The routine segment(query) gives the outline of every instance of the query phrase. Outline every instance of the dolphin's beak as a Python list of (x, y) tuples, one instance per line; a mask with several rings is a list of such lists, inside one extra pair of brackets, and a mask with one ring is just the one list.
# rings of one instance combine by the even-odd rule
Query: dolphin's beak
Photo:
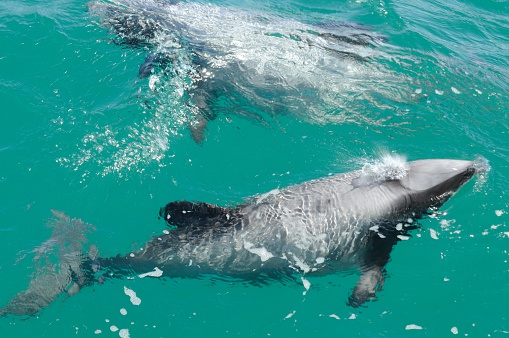
[(459, 189), (465, 183), (472, 178), (476, 171), (475, 161), (454, 160), (444, 159), (432, 159), (430, 160), (420, 160), (409, 163), (409, 170), (407, 175), (400, 180), (402, 186), (409, 190), (416, 192), (423, 192), (427, 191), (433, 193), (437, 196), (449, 192), (453, 192)]
[(464, 171), (463, 175), (459, 183), (458, 189), (460, 187), (467, 182), (473, 177), (476, 172), (476, 169), (473, 162), (472, 163), (472, 164), (467, 167)]
[(407, 175), (399, 180), (399, 183), (406, 192), (407, 200), (407, 208), (420, 209), (425, 210), (431, 207), (439, 207), (449, 199), (460, 187), (466, 183), (476, 174), (482, 174), (490, 170), (487, 160), (481, 158), (480, 160), (470, 161), (461, 160), (441, 159), (418, 160), (408, 163), (408, 170)]

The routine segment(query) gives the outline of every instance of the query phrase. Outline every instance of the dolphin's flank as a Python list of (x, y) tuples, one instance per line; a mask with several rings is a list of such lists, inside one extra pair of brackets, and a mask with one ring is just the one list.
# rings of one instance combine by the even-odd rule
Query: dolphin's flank
[[(200, 202), (177, 201), (169, 203), (159, 213), (172, 229), (148, 242), (143, 250), (110, 258), (99, 258), (96, 253), (84, 253), (81, 245), (69, 245), (65, 240), (57, 238), (52, 242), (65, 243), (65, 250), (75, 246), (77, 252), (72, 255), (65, 251), (56, 269), (45, 269), (44, 274), (31, 282), (28, 290), (20, 293), (2, 310), (2, 314), (32, 315), (51, 303), (61, 293), (73, 294), (85, 286), (112, 277), (145, 274), (157, 268), (158, 276), (174, 277), (207, 274), (225, 275), (246, 279), (266, 278), (327, 273), (345, 269), (358, 268), (362, 274), (349, 299), (349, 305), (356, 307), (375, 297), (375, 293), (380, 290), (384, 282), (385, 267), (393, 247), (399, 240), (408, 239), (408, 232), (415, 227), (415, 220), (426, 216), (431, 208), (439, 208), (464, 184), (476, 173), (481, 173), (488, 169), (482, 162), (444, 159), (421, 160), (409, 162), (388, 157), (376, 165), (365, 165), (363, 169), (307, 182), (258, 196), (243, 204), (232, 207), (223, 207)], [(54, 236), (65, 236), (65, 232), (60, 232)], [(55, 281), (48, 285), (47, 280)]]

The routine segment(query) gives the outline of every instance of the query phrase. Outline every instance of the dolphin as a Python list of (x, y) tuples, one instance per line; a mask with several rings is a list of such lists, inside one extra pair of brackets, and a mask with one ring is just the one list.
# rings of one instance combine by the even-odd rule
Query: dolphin
[(108, 1), (96, 0), (88, 4), (90, 16), (98, 19), (98, 24), (110, 30), (115, 44), (149, 51), (138, 72), (139, 78), (154, 77), (153, 83), (159, 83), (153, 90), (159, 92), (171, 85), (174, 92), (182, 92), (182, 99), (189, 108), (189, 128), (195, 141), (199, 143), (203, 141), (207, 122), (216, 118), (220, 113), (235, 114), (263, 123), (266, 117), (274, 117), (280, 114), (290, 114), (308, 122), (317, 124), (350, 122), (379, 123), (379, 116), (371, 118), (364, 108), (366, 102), (378, 102), (377, 107), (386, 106), (388, 101), (405, 101), (403, 84), (410, 82), (388, 68), (387, 64), (394, 56), (386, 55), (382, 47), (387, 45), (387, 37), (373, 31), (373, 27), (356, 23), (330, 22), (301, 22), (291, 18), (284, 18), (255, 10), (247, 11), (238, 8), (193, 2), (182, 2), (158, 0), (120, 0)]
[[(96, 253), (80, 255), (65, 253), (66, 264), (60, 262), (57, 276), (51, 276), (52, 288), (45, 282), (42, 288), (33, 280), (28, 290), (19, 294), (2, 310), (3, 314), (33, 314), (49, 304), (60, 293), (74, 294), (84, 287), (111, 277), (121, 278), (126, 275), (180, 277), (208, 274), (237, 277), (248, 280), (262, 277), (271, 279), (292, 276), (322, 275), (340, 270), (358, 268), (360, 277), (347, 303), (356, 308), (375, 298), (384, 283), (385, 268), (395, 243), (409, 238), (409, 231), (416, 227), (416, 221), (442, 205), (476, 173), (485, 173), (488, 162), (444, 159), (428, 159), (410, 162), (390, 160), (375, 166), (365, 166), (359, 170), (313, 180), (255, 197), (244, 203), (229, 208), (202, 202), (180, 201), (170, 202), (160, 210), (160, 215), (172, 229), (146, 243), (143, 250), (108, 258), (99, 258)], [(47, 273), (57, 274), (56, 269), (49, 269)]]

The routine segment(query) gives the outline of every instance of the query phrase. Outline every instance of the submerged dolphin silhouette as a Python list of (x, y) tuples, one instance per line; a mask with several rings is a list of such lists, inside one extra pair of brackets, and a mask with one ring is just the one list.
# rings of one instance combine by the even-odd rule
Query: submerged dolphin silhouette
[(195, 274), (216, 274), (248, 278), (255, 278), (261, 276), (280, 278), (282, 274), (321, 274), (358, 266), (362, 274), (349, 299), (349, 304), (356, 307), (373, 298), (384, 282), (384, 268), (389, 259), (392, 248), (399, 240), (408, 238), (407, 233), (413, 220), (426, 216), (430, 208), (438, 208), (477, 172), (483, 172), (487, 167), (472, 161), (432, 159), (386, 166), (383, 170), (366, 167), (360, 170), (310, 181), (260, 196), (247, 203), (231, 208), (217, 206), (199, 202), (171, 202), (161, 209), (160, 215), (175, 228), (147, 243), (142, 251), (112, 258), (84, 257), (66, 254), (66, 260), (78, 257), (74, 262), (60, 263), (58, 278), (53, 276), (51, 285), (37, 285), (37, 281), (32, 281), (28, 290), (19, 294), (2, 310), (4, 314), (33, 314), (54, 300), (60, 292), (76, 293), (82, 287), (111, 276), (120, 277), (125, 275), (146, 273), (156, 267), (157, 276), (187, 276)]
[(334, 22), (306, 23), (274, 16), (266, 13), (210, 4), (156, 0), (124, 0), (104, 1), (98, 0), (88, 3), (90, 15), (98, 19), (101, 26), (108, 28), (115, 34), (113, 40), (116, 44), (150, 51), (139, 70), (139, 78), (146, 78), (158, 70), (155, 82), (172, 77), (176, 92), (182, 92), (182, 98), (191, 110), (189, 125), (192, 136), (197, 143), (203, 141), (206, 124), (220, 113), (241, 115), (261, 122), (265, 119), (259, 112), (273, 116), (277, 114), (291, 114), (312, 123), (370, 122), (364, 105), (357, 107), (358, 103), (382, 99), (384, 105), (390, 100), (401, 101), (402, 83), (407, 83), (400, 76), (387, 69), (384, 62), (375, 62), (377, 58), (388, 59), (378, 47), (384, 45), (387, 38), (374, 32), (372, 27), (359, 24)]

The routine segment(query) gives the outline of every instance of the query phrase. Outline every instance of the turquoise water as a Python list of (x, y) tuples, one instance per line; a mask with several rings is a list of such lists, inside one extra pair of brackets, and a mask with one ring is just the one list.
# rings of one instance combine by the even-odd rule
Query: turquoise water
[[(357, 169), (383, 151), (394, 151), (409, 158), (488, 158), (492, 169), (483, 183), (470, 182), (441, 209), (446, 213), (437, 218), (423, 220), (411, 239), (397, 244), (387, 267), (388, 277), (378, 299), (357, 310), (346, 305), (346, 300), (358, 277), (355, 273), (341, 273), (320, 277), (306, 277), (312, 286), (304, 295), (304, 285), (288, 281), (257, 285), (204, 277), (197, 279), (116, 279), (85, 289), (72, 297), (59, 299), (30, 319), (11, 317), (0, 318), (1, 337), (109, 336), (154, 337), (187, 336), (319, 336), (354, 337), (445, 336), (495, 337), (508, 335), (509, 265), (509, 201), (506, 191), (509, 186), (509, 82), (509, 3), (505, 1), (247, 1), (214, 1), (220, 8), (259, 13), (309, 23), (353, 22), (371, 26), (370, 30), (389, 39), (375, 48), (366, 64), (349, 63), (362, 75), (350, 78), (343, 96), (331, 99), (340, 108), (326, 113), (335, 118), (318, 120), (291, 113), (277, 114), (259, 111), (247, 116), (232, 102), (208, 126), (204, 143), (195, 144), (186, 126), (187, 108), (163, 78), (154, 92), (146, 79), (138, 79), (138, 67), (145, 61), (146, 50), (111, 44), (112, 35), (87, 12), (86, 2), (76, 0), (34, 1), (0, 1), (0, 99), (3, 115), (0, 136), (0, 243), (1, 305), (28, 286), (35, 271), (37, 249), (52, 235), (53, 209), (92, 225), (94, 230), (86, 236), (104, 257), (135, 250), (165, 229), (157, 210), (169, 201), (187, 199), (230, 206), (250, 196), (334, 173)], [(134, 290), (142, 303), (134, 306), (123, 288)], [(308, 105), (321, 108), (318, 100)]]

